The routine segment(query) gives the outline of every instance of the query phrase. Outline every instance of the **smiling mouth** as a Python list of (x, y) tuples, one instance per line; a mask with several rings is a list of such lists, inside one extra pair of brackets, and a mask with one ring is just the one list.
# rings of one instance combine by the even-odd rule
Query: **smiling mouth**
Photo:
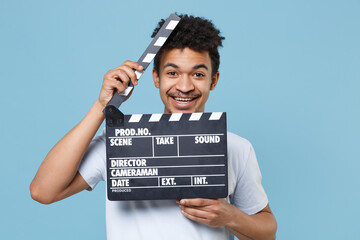
[(171, 92), (167, 93), (167, 95), (177, 102), (180, 103), (187, 103), (191, 102), (195, 100), (201, 96), (201, 94), (195, 93), (191, 93), (185, 94), (181, 92)]
[(178, 102), (189, 102), (195, 99), (196, 98), (191, 98), (177, 97), (171, 97)]

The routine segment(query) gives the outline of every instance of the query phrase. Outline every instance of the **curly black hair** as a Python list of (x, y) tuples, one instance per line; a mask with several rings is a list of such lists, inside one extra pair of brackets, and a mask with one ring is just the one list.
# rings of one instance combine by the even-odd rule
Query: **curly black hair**
[[(154, 68), (159, 76), (159, 68), (161, 56), (164, 51), (176, 48), (178, 49), (182, 49), (187, 47), (195, 51), (201, 52), (204, 51), (208, 51), (211, 59), (212, 67), (212, 76), (217, 73), (219, 66), (220, 62), (220, 58), (218, 50), (218, 46), (222, 46), (222, 41), (226, 38), (220, 35), (220, 31), (217, 29), (215, 27), (211, 21), (203, 18), (186, 15), (178, 15), (181, 19), (177, 26), (171, 34), (154, 59)], [(151, 36), (153, 39), (157, 33), (166, 20), (162, 19), (161, 19)]]

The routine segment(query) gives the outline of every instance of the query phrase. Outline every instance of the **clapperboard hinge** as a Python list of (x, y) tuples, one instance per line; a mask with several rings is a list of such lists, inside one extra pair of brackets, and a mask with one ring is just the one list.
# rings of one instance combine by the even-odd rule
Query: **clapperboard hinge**
[(124, 122), (124, 115), (119, 109), (112, 105), (108, 105), (104, 110), (106, 117), (106, 125), (110, 127), (119, 127), (123, 126)]

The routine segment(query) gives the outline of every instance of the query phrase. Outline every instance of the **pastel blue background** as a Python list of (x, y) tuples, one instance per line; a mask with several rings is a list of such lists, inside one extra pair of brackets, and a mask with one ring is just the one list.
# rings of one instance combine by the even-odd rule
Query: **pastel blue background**
[[(255, 148), (263, 176), (263, 183), (270, 200), (270, 204), (278, 222), (278, 239), (357, 239), (359, 235), (359, 210), (360, 194), (359, 187), (360, 149), (359, 144), (360, 126), (360, 26), (360, 2), (355, 0), (333, 1), (326, 0), (298, 1), (155, 1), (8, 1), (0, 0), (0, 71), (1, 125), (0, 224), (0, 239), (105, 239), (105, 184), (101, 184), (91, 193), (85, 191), (66, 200), (47, 206), (39, 204), (30, 198), (29, 185), (41, 162), (53, 145), (85, 115), (97, 98), (104, 73), (128, 59), (136, 61), (151, 40), (150, 36), (159, 19), (165, 18), (172, 12), (188, 13), (211, 18), (226, 38), (221, 53), (220, 82), (208, 101), (206, 111), (226, 111), (228, 115), (228, 129), (250, 140)], [(158, 113), (164, 111), (149, 70), (143, 76), (131, 99), (121, 107), (124, 113)]]

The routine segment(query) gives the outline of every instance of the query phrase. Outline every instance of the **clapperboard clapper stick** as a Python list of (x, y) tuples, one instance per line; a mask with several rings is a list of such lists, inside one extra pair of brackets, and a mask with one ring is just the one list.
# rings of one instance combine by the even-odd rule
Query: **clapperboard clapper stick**
[[(227, 147), (226, 114), (221, 112), (207, 113), (143, 114), (123, 115), (118, 108), (132, 89), (134, 85), (130, 84), (128, 88), (121, 94), (115, 94), (104, 110), (106, 118), (107, 191), (108, 199), (113, 201), (126, 200), (148, 200), (194, 198), (223, 198), (227, 196), (228, 190), (227, 165)], [(146, 69), (159, 50), (180, 20), (178, 16), (171, 14), (140, 58), (138, 62)], [(142, 73), (135, 71), (139, 80)]]
[[(141, 56), (137, 62), (143, 67), (143, 72), (135, 71), (137, 79), (139, 79), (143, 73), (147, 68), (150, 64), (153, 59), (165, 42), (180, 21), (180, 17), (172, 13), (167, 19), (149, 45)], [(120, 94), (116, 92), (105, 108), (104, 112), (108, 121), (112, 123), (114, 121), (123, 121), (123, 115), (118, 109), (123, 102), (134, 87), (130, 81), (129, 85), (124, 92), (120, 93)]]

